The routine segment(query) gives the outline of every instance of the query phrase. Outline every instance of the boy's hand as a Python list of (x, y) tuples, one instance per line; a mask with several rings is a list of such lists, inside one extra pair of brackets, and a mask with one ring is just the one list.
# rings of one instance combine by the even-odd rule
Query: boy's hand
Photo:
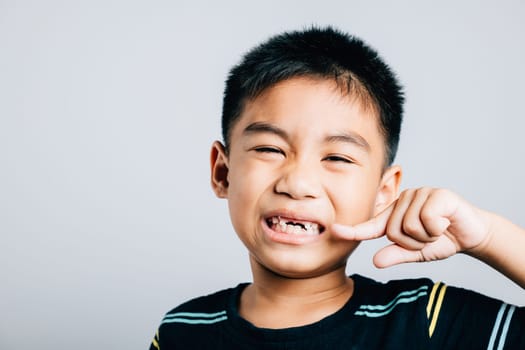
[(332, 225), (332, 232), (341, 238), (349, 240), (365, 240), (378, 238), (386, 235), (393, 244), (383, 248), (377, 252), (374, 258), (374, 264), (378, 267), (386, 267), (407, 262), (418, 262), (444, 259), (459, 252), (464, 252), (476, 254), (490, 239), (489, 220), (482, 210), (476, 208), (451, 191), (441, 189), (421, 188), (416, 190), (412, 189), (402, 192), (398, 199), (382, 212), (368, 221), (354, 226)]

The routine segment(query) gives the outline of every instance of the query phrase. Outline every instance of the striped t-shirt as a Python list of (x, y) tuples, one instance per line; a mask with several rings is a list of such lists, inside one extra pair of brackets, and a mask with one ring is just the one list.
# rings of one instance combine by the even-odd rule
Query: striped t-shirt
[(354, 293), (348, 302), (337, 312), (315, 323), (305, 326), (282, 329), (266, 329), (256, 327), (239, 316), (238, 305), (241, 292), (248, 284), (241, 284), (236, 287), (192, 300), (183, 304), (166, 314), (151, 344), (150, 350), (187, 349), (490, 349), (525, 349), (525, 308), (513, 306), (468, 290), (452, 287), (425, 279), (400, 280), (382, 283), (354, 274)]

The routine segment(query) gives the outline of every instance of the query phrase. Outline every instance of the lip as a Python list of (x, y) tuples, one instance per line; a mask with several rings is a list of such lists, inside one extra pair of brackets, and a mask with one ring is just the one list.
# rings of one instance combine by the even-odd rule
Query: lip
[[(296, 214), (287, 210), (278, 210), (267, 213), (261, 220), (261, 225), (266, 236), (273, 242), (292, 245), (302, 245), (315, 242), (321, 239), (326, 228), (326, 225), (319, 220), (311, 216), (299, 215)], [(319, 235), (297, 234), (289, 234), (275, 231), (267, 224), (267, 220), (272, 217), (276, 217), (277, 216), (299, 222), (310, 222), (318, 224), (324, 229)]]

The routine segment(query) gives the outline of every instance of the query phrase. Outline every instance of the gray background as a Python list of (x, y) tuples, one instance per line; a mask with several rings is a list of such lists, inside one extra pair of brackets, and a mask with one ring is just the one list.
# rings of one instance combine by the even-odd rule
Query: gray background
[[(478, 206), (500, 213), (525, 227), (523, 199), (525, 195), (523, 84), (525, 80), (525, 6), (523, 1), (395, 1), (312, 1), (208, 1), (14, 1), (0, 0), (0, 349), (146, 349), (164, 312), (188, 298), (250, 280), (247, 255), (230, 227), (225, 201), (216, 199), (209, 187), (208, 153), (212, 141), (218, 137), (223, 82), (229, 69), (248, 48), (280, 30), (301, 28), (312, 23), (331, 24), (362, 37), (377, 48), (398, 73), (407, 91), (406, 118), (397, 162), (405, 167), (404, 188), (427, 185), (452, 188)], [(385, 241), (363, 244), (350, 261), (348, 272), (359, 272), (382, 280), (411, 276), (425, 276), (473, 289), (521, 305), (525, 304), (525, 292), (488, 267), (466, 256), (456, 256), (444, 262), (406, 265), (378, 271), (371, 265), (371, 256)]]

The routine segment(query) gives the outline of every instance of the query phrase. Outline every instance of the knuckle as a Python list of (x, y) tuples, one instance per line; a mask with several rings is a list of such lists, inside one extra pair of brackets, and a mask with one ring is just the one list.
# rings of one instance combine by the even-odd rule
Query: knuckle
[(419, 224), (415, 222), (411, 221), (409, 221), (403, 223), (403, 231), (408, 234), (416, 234), (421, 233), (421, 228)]
[(402, 236), (401, 230), (389, 227), (387, 230), (386, 235), (389, 240), (393, 242), (398, 242)]
[(424, 207), (423, 207), (420, 213), (419, 217), (422, 222), (428, 222), (426, 223), (432, 222), (432, 221), (435, 217), (435, 215), (433, 209), (430, 207), (426, 206)]

